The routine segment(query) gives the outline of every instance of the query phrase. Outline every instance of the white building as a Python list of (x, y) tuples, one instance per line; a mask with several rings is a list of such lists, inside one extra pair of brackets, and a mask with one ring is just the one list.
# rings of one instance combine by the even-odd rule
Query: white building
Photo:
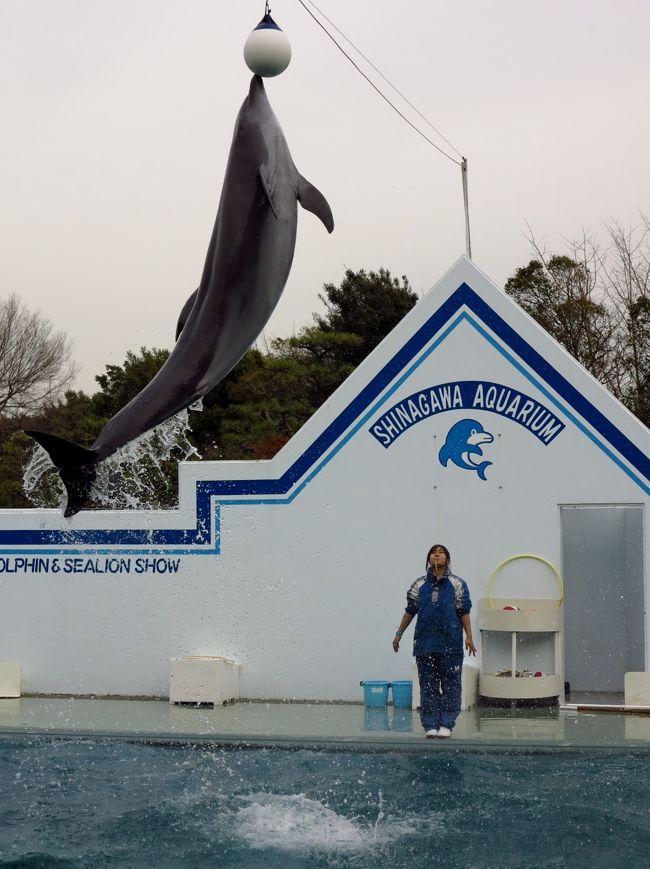
[[(516, 554), (536, 554), (559, 568), (566, 586), (563, 613), (564, 678), (578, 690), (622, 690), (625, 671), (647, 670), (648, 523), (646, 514), (650, 493), (650, 432), (468, 260), (462, 257), (272, 461), (183, 464), (179, 510), (164, 512), (83, 512), (67, 521), (56, 511), (0, 511), (0, 660), (21, 663), (25, 692), (89, 694), (167, 695), (169, 657), (196, 654), (224, 655), (241, 662), (241, 695), (250, 698), (361, 699), (360, 680), (411, 678), (410, 634), (397, 657), (390, 646), (410, 582), (423, 573), (426, 551), (436, 541), (451, 549), (454, 571), (468, 581), (474, 602), (475, 640), (479, 639), (478, 603), (497, 564)], [(517, 559), (497, 574), (490, 590), (497, 597), (560, 597), (556, 577), (540, 560)]]

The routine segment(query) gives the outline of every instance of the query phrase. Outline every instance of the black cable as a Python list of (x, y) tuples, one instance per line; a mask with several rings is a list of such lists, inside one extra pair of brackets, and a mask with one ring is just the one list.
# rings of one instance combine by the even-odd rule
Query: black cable
[(456, 154), (462, 159), (463, 155), (409, 100), (403, 92), (389, 79), (384, 74), (327, 15), (311, 0), (306, 1), (320, 14), (322, 18), (330, 24), (332, 28), (338, 32), (352, 47), (369, 65), (406, 103), (445, 143), (449, 145)]
[(462, 166), (461, 162), (457, 160), (446, 152), (430, 139), (397, 108), (362, 70), (358, 65), (347, 53), (322, 23), (305, 4), (302, 0), (298, 0), (299, 3), (333, 42), (349, 61), (375, 90), (407, 124), (424, 139), (444, 156), (457, 165)]

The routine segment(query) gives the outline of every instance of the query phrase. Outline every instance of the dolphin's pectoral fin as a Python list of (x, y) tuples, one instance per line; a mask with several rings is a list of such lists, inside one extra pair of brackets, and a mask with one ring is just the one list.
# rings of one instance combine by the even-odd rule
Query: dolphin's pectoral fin
[(264, 167), (260, 166), (258, 173), (262, 187), (265, 193), (270, 207), (277, 221), (278, 216), (268, 180)]
[(322, 222), (330, 234), (334, 228), (334, 221), (330, 206), (321, 192), (308, 181), (303, 176), (299, 175), (299, 179), (297, 197), (302, 207), (316, 215)]
[(184, 327), (194, 305), (198, 292), (197, 288), (190, 296), (185, 303), (178, 318), (175, 337), (177, 341), (181, 332)]

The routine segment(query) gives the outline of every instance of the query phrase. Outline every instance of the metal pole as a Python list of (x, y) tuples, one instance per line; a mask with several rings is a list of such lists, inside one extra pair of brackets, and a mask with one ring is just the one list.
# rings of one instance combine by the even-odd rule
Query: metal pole
[(463, 189), (463, 195), (465, 219), (466, 245), (466, 254), (468, 258), (472, 258), (469, 214), (468, 193), (468, 163), (466, 157), (461, 157), (461, 170)]

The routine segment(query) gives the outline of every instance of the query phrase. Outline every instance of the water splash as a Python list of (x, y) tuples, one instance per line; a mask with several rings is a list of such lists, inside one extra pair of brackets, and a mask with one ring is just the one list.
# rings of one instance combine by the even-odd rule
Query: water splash
[[(96, 478), (91, 491), (92, 506), (107, 509), (159, 509), (174, 506), (177, 501), (177, 483), (170, 464), (200, 456), (188, 437), (191, 430), (187, 409), (129, 443), (98, 465)], [(66, 499), (65, 491), (57, 470), (44, 449), (36, 443), (23, 474), (23, 488), (27, 497), (37, 508), (63, 507)]]
[(379, 815), (375, 824), (368, 824), (356, 818), (349, 819), (328, 807), (318, 800), (308, 798), (304, 794), (290, 795), (273, 794), (261, 792), (242, 798), (245, 805), (238, 809), (235, 819), (236, 832), (252, 849), (272, 849), (302, 853), (311, 851), (337, 853), (368, 851), (412, 834), (414, 827), (412, 823), (400, 821), (386, 822), (383, 810), (383, 799), (380, 795)]
[(383, 821), (385, 817), (384, 808), (384, 803), (383, 792), (379, 790), (378, 798), (379, 796), (378, 813), (377, 818), (374, 825), (374, 837), (376, 841), (380, 834), (380, 825)]

